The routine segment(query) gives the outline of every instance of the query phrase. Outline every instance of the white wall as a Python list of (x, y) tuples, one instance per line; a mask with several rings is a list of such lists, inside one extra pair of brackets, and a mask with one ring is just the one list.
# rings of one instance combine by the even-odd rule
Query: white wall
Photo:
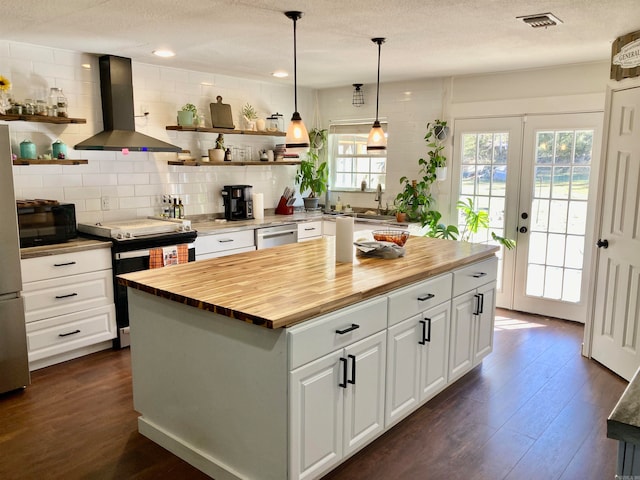
[[(87, 118), (87, 124), (57, 125), (27, 122), (10, 122), (13, 152), (18, 153), (21, 140), (29, 139), (36, 143), (39, 155), (46, 152), (57, 138), (70, 147), (68, 158), (89, 159), (88, 165), (66, 166), (13, 166), (16, 198), (48, 198), (75, 203), (79, 222), (92, 222), (158, 214), (160, 195), (167, 193), (180, 196), (185, 204), (185, 215), (223, 212), (221, 189), (226, 184), (249, 184), (265, 194), (265, 208), (274, 208), (284, 187), (293, 184), (296, 166), (200, 167), (169, 166), (166, 161), (176, 159), (176, 154), (133, 152), (126, 156), (119, 152), (72, 151), (72, 146), (102, 130), (102, 121), (97, 57), (88, 54), (0, 40), (0, 73), (12, 82), (12, 94), (17, 100), (46, 98), (50, 87), (62, 87), (68, 99), (70, 117)], [(148, 118), (136, 118), (136, 130), (189, 150), (198, 158), (214, 145), (216, 134), (168, 132), (164, 126), (176, 124), (176, 111), (187, 102), (195, 103), (210, 125), (209, 105), (219, 95), (232, 106), (234, 122), (240, 129), (240, 110), (245, 103), (251, 103), (263, 118), (277, 112), (284, 114), (286, 126), (293, 110), (293, 87), (289, 84), (268, 83), (208, 73), (153, 66), (134, 62), (132, 66), (135, 114), (150, 111)], [(226, 145), (244, 145), (253, 147), (254, 152), (284, 142), (284, 137), (235, 136), (225, 135)], [(315, 113), (315, 96), (313, 90), (299, 89), (299, 109), (308, 126)], [(110, 196), (111, 210), (102, 211), (100, 198)]]

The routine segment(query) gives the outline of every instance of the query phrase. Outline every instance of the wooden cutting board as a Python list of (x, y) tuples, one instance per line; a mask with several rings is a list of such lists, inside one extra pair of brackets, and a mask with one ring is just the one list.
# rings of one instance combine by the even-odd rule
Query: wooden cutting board
[(210, 103), (210, 107), (212, 123), (212, 127), (225, 128), (234, 129), (235, 127), (233, 123), (231, 107), (229, 104), (222, 104), (222, 96), (216, 96), (217, 103)]

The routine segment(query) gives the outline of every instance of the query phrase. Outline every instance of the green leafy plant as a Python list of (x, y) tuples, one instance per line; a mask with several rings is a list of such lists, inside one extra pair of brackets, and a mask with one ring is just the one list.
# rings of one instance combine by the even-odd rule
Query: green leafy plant
[(242, 114), (247, 120), (251, 121), (257, 119), (258, 117), (257, 113), (253, 106), (248, 103), (242, 108)]
[(219, 133), (216, 139), (215, 145), (215, 149), (220, 149), (224, 150), (225, 148), (224, 143), (224, 139), (223, 134)]
[[(457, 202), (457, 207), (460, 211), (465, 221), (465, 224), (459, 236), (459, 240), (464, 241), (469, 241), (472, 234), (476, 234), (480, 229), (490, 229), (489, 216), (487, 212), (483, 210), (476, 211), (474, 207), (474, 203), (472, 198), (467, 198), (466, 201), (461, 200)], [(494, 240), (508, 249), (513, 249), (516, 245), (515, 241), (498, 235), (495, 232), (491, 232), (491, 235)]]
[(309, 189), (310, 191), (309, 198), (317, 198), (327, 190), (328, 174), (327, 162), (322, 162), (318, 164), (318, 154), (312, 150), (307, 155), (307, 159), (301, 161), (299, 169), (296, 174), (296, 183), (300, 185), (300, 191), (303, 192)]
[(197, 108), (194, 104), (190, 103), (188, 103), (184, 105), (181, 110), (184, 111), (190, 111), (193, 113), (194, 117), (197, 115)]
[(327, 142), (328, 135), (328, 131), (325, 129), (312, 128), (309, 132), (310, 143), (311, 147), (319, 150), (324, 148)]

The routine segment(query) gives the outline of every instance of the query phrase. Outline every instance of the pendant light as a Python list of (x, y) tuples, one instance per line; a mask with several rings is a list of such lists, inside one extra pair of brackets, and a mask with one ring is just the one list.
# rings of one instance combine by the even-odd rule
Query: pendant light
[(372, 42), (377, 43), (378, 47), (378, 58), (377, 81), (376, 108), (376, 118), (368, 137), (367, 144), (367, 153), (382, 153), (386, 151), (387, 143), (385, 135), (378, 118), (379, 96), (380, 72), (380, 61), (381, 45), (387, 39), (383, 38), (373, 38)]
[(295, 109), (286, 133), (285, 146), (287, 153), (296, 153), (300, 154), (309, 150), (310, 142), (308, 132), (298, 111), (297, 102), (297, 62), (296, 39), (296, 22), (302, 17), (302, 12), (296, 11), (288, 11), (284, 13), (289, 19), (293, 20), (294, 56), (294, 103)]

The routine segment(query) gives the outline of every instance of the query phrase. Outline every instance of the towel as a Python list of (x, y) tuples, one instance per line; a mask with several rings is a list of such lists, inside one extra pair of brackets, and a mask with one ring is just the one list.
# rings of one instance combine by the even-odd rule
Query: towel
[(188, 262), (188, 244), (182, 244), (166, 247), (153, 248), (149, 250), (149, 269), (159, 268), (170, 265), (182, 264)]

